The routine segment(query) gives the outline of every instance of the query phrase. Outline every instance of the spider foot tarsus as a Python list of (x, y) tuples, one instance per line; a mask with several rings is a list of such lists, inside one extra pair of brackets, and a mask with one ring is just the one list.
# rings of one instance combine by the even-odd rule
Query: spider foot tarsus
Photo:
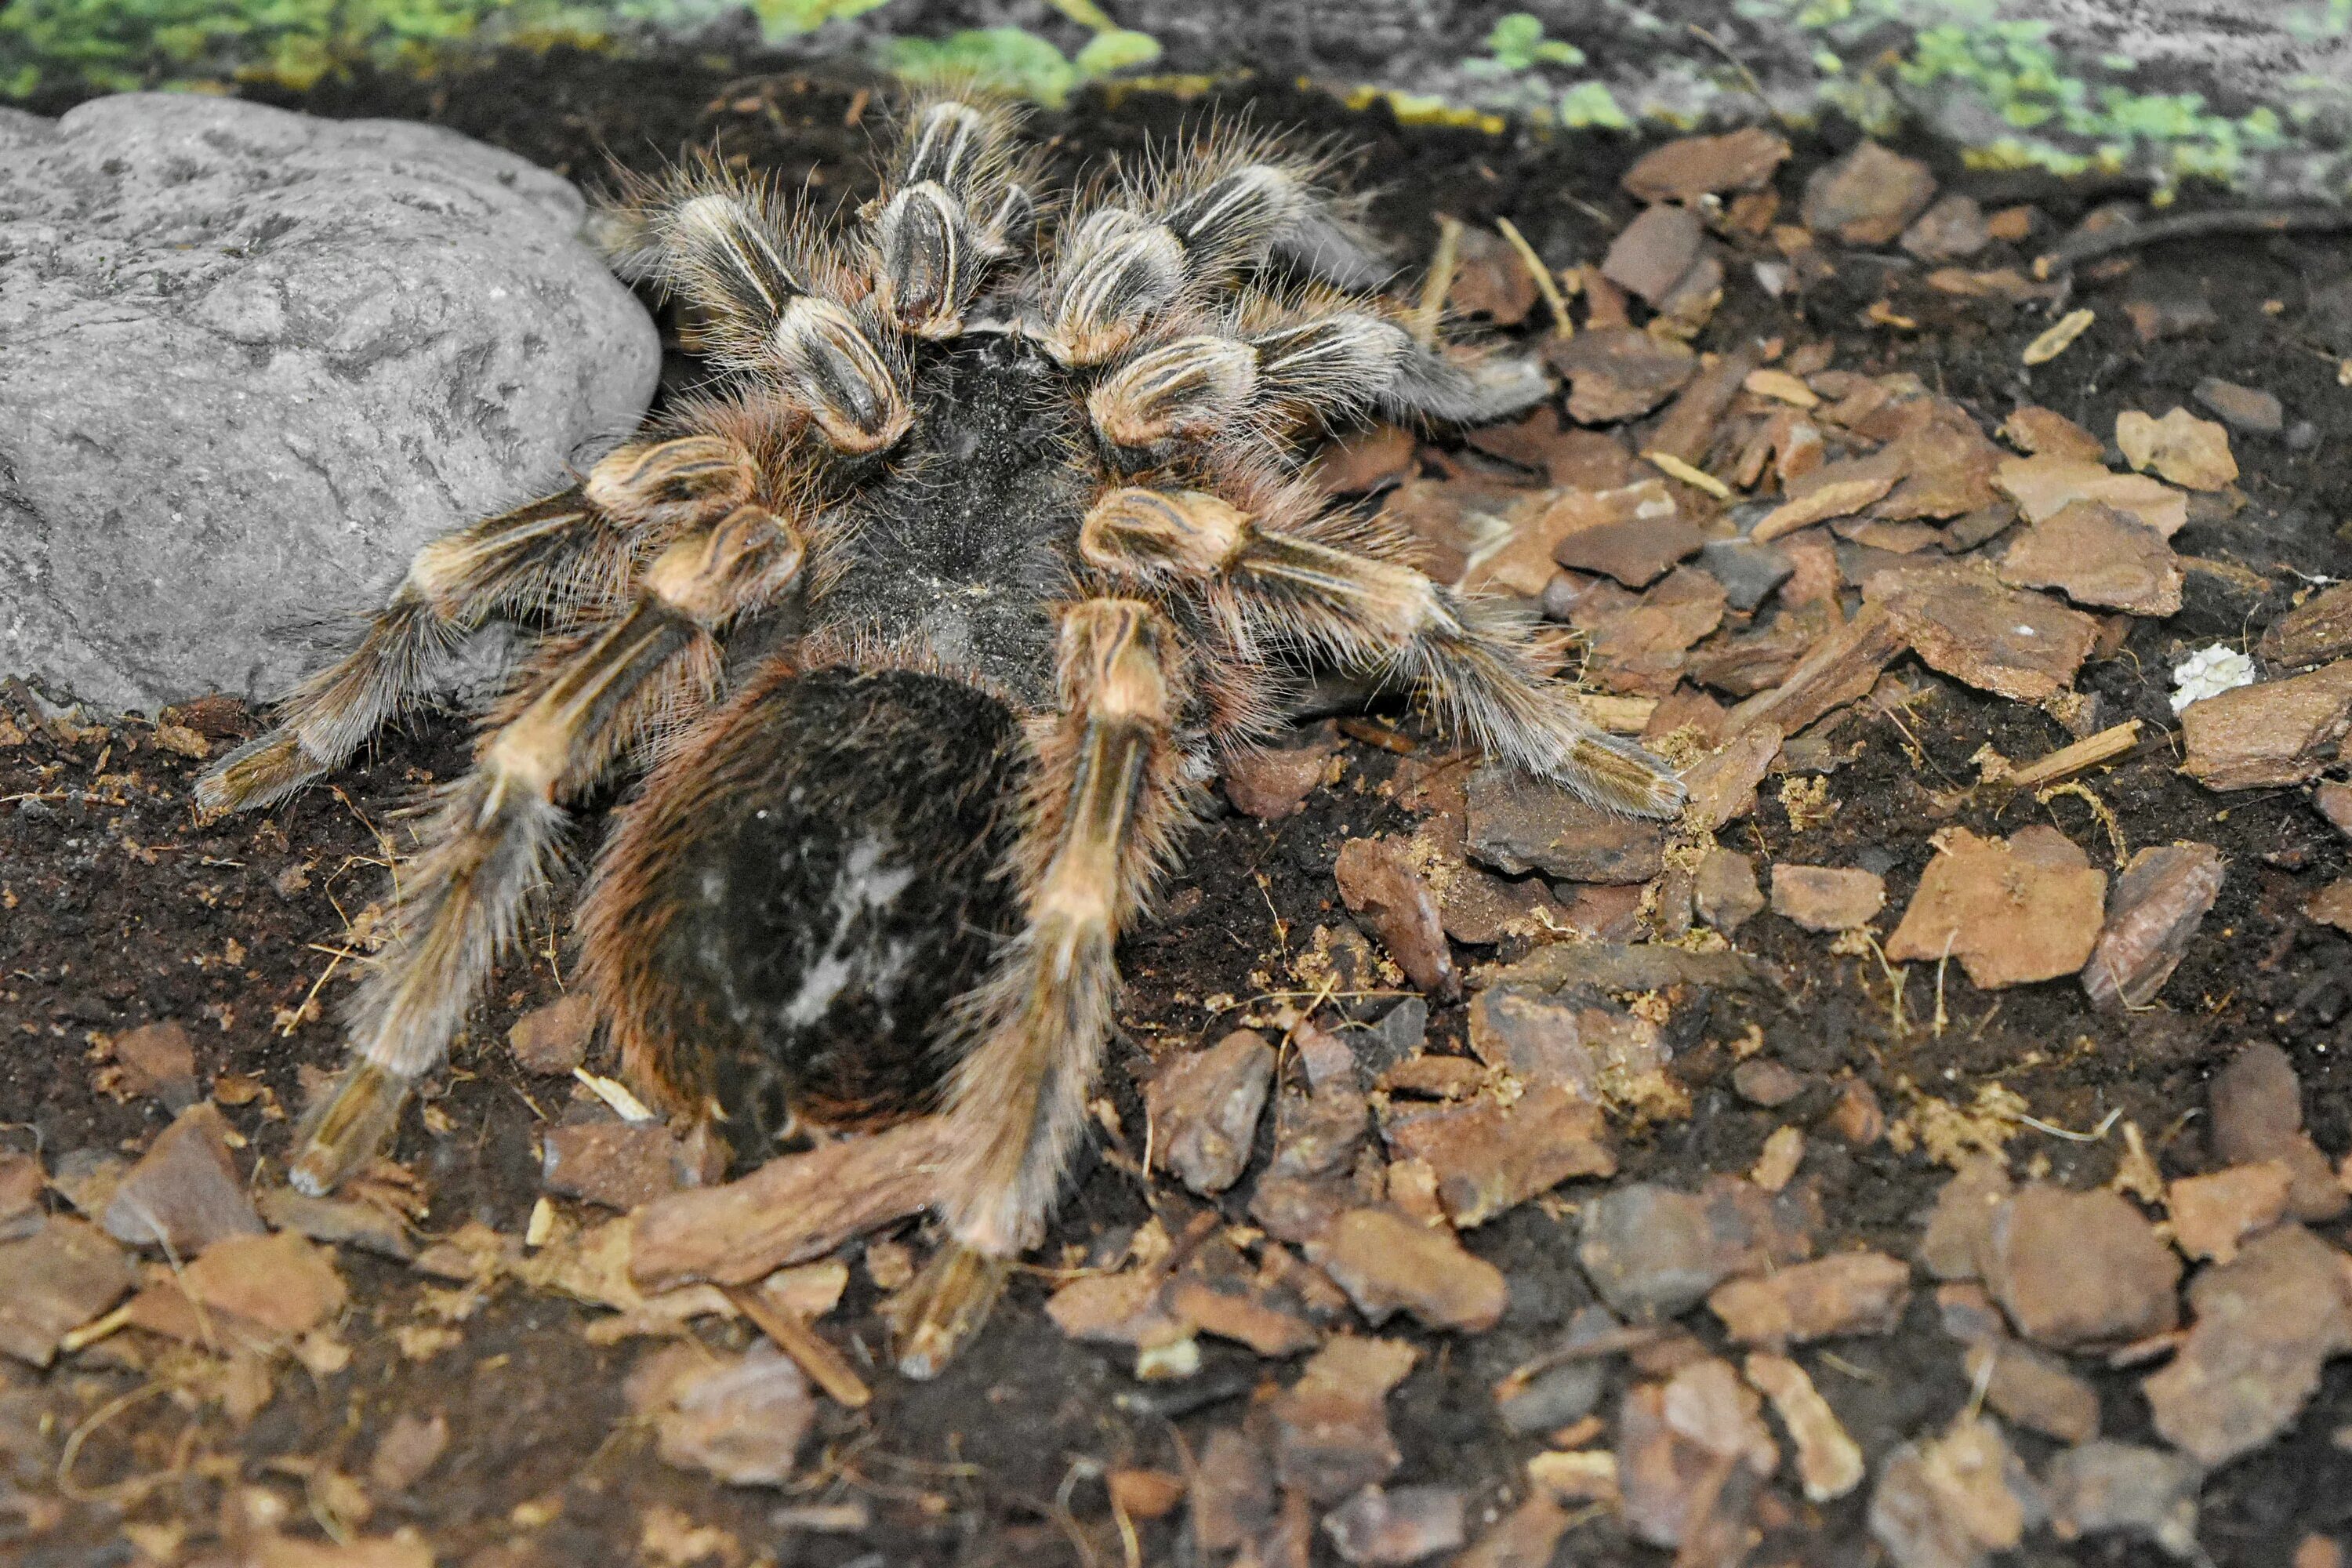
[(298, 1191), (310, 1196), (323, 1196), (389, 1143), (414, 1082), (365, 1059), (352, 1061), (297, 1125), (288, 1181)]
[(891, 1304), (894, 1359), (902, 1375), (920, 1382), (935, 1377), (983, 1326), (1003, 1292), (1013, 1259), (946, 1241)]

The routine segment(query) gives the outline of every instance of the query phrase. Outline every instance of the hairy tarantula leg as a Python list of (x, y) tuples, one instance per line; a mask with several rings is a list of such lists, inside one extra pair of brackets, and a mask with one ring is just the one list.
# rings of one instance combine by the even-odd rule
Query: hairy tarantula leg
[(1395, 270), (1381, 257), (1377, 245), (1313, 182), (1310, 168), (1296, 159), (1253, 162), (1222, 174), (1171, 206), (1161, 220), (1195, 259), (1195, 270), (1220, 278), (1279, 258), (1312, 277), (1351, 289), (1372, 289)]
[(1027, 191), (1008, 175), (1008, 149), (1019, 121), (1009, 109), (947, 98), (921, 104), (913, 116), (901, 149), (892, 193), (881, 203), (874, 222), (877, 297), (884, 313), (898, 329), (922, 338), (945, 339), (962, 331), (962, 312), (977, 293), (990, 265), (1025, 241), (1034, 211)]
[(1138, 600), (1093, 599), (1066, 612), (1061, 633), (1062, 714), (1045, 743), (1029, 847), (1035, 868), (1027, 883), (1027, 923), (973, 1003), (967, 1049), (953, 1070), (945, 1112), (955, 1133), (936, 1203), (950, 1237), (917, 1287), (901, 1334), (900, 1369), (911, 1376), (930, 1376), (985, 1315), (1010, 1258), (1036, 1242), (1080, 1132), (1118, 984), (1113, 945), (1156, 869), (1181, 805), (1169, 727), (1180, 700), (1169, 633), (1154, 609)]
[(527, 679), (478, 747), (474, 769), (444, 791), (406, 887), (396, 935), (369, 971), (351, 1014), (354, 1061), (298, 1132), (289, 1176), (298, 1189), (326, 1192), (375, 1152), (415, 1080), (436, 1066), (515, 924), (566, 819), (559, 802), (593, 784), (667, 703), (704, 697), (718, 676), (715, 632), (736, 615), (772, 601), (798, 571), (804, 547), (790, 524), (760, 506), (743, 505), (710, 528), (680, 537), (650, 564), (635, 605)]
[(595, 465), (583, 485), (441, 536), (418, 552), (398, 588), (352, 653), (303, 682), (279, 704), (274, 729), (230, 752), (198, 780), (198, 806), (208, 813), (260, 807), (334, 770), (386, 722), (413, 709), (438, 666), (466, 634), (509, 609), (609, 598), (625, 581), (630, 534), (641, 526), (708, 521), (748, 499), (754, 476), (748, 453), (730, 438), (697, 437), (620, 447)]
[(784, 403), (809, 415), (831, 446), (856, 456), (875, 452), (894, 443), (912, 422), (907, 405), (907, 369), (898, 354), (877, 341), (885, 323), (869, 304), (845, 305), (845, 273), (798, 214), (782, 209), (764, 186), (742, 183), (716, 166), (638, 194), (636, 204), (610, 216), (625, 235), (616, 263), (625, 276), (648, 278), (708, 314), (707, 338), (718, 359), (731, 368), (772, 375)]
[(1066, 364), (1080, 368), (1103, 363), (1129, 347), (1150, 315), (1178, 300), (1186, 283), (1186, 258), (1182, 245), (1166, 226), (1123, 208), (1108, 206), (1085, 216), (1067, 230), (1047, 296), (1045, 347)]
[(1685, 802), (1685, 788), (1662, 760), (1595, 727), (1540, 670), (1519, 620), (1497, 605), (1444, 588), (1415, 569), (1296, 534), (1258, 529), (1242, 511), (1212, 494), (1127, 489), (1108, 492), (1091, 510), (1082, 528), (1080, 551), (1090, 564), (1134, 582), (1171, 585), (1189, 580), (1211, 584), (1244, 645), (1255, 634), (1270, 631), (1298, 639), (1359, 668), (1393, 668), (1418, 680), (1441, 715), (1492, 754), (1613, 809), (1645, 816), (1672, 816)]
[(1378, 407), (1393, 416), (1464, 425), (1484, 424), (1525, 412), (1551, 396), (1551, 384), (1539, 363), (1530, 359), (1491, 354), (1459, 360), (1408, 339), (1388, 382), (1373, 399)]
[(1340, 311), (1314, 320), (1234, 337), (1202, 333), (1164, 343), (1116, 366), (1088, 395), (1087, 408), (1097, 431), (1113, 446), (1141, 450), (1178, 437), (1205, 437), (1251, 416), (1339, 420), (1372, 409), (1475, 424), (1520, 411), (1549, 395), (1549, 384), (1534, 363), (1495, 359), (1458, 364), (1417, 343), (1397, 324), (1368, 311)]

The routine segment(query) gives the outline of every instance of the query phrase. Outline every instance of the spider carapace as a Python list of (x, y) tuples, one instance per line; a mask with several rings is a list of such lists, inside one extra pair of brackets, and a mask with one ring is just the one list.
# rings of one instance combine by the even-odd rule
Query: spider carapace
[(208, 808), (262, 805), (329, 772), (426, 690), (458, 642), (492, 618), (529, 624), (538, 639), (484, 722), (470, 772), (438, 790), (401, 884), (397, 923), (349, 1008), (351, 1065), (296, 1133), (293, 1181), (321, 1192), (378, 1151), (415, 1079), (438, 1066), (565, 833), (568, 804), (616, 772), (645, 775), (597, 856), (580, 917), (584, 975), (635, 1087), (679, 1118), (717, 1117), (740, 1153), (756, 1159), (794, 1116), (858, 1126), (921, 1112), (950, 1119), (934, 1204), (943, 1240), (899, 1303), (901, 1368), (927, 1376), (981, 1323), (1013, 1258), (1040, 1238), (1082, 1125), (1118, 985), (1113, 949), (1172, 859), (1221, 754), (1261, 742), (1307, 668), (1337, 664), (1415, 684), (1435, 715), (1488, 752), (1627, 813), (1671, 815), (1684, 791), (1658, 760), (1587, 723), (1513, 609), (1435, 584), (1379, 519), (1328, 506), (1299, 471), (1322, 430), (1364, 416), (1469, 425), (1522, 411), (1548, 395), (1534, 365), (1423, 344), (1370, 289), (1385, 271), (1315, 160), (1268, 138), (1212, 130), (1126, 176), (1092, 181), (1055, 223), (1041, 218), (1039, 162), (1006, 106), (946, 92), (907, 107), (876, 199), (833, 227), (714, 162), (628, 186), (602, 216), (619, 269), (681, 300), (722, 373), (561, 492), (426, 545), (352, 653), (289, 695), (272, 731), (223, 760), (200, 786)]

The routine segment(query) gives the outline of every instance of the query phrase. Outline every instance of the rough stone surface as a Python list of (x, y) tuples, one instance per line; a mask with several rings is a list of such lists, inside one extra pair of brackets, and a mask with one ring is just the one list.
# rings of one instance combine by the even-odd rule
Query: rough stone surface
[(1350, 840), (1342, 847), (1335, 864), (1335, 879), (1349, 911), (1360, 918), (1417, 987), (1449, 996), (1459, 993), (1460, 981), (1444, 931), (1434, 895), (1397, 840), (1386, 838)]
[(763, 1339), (740, 1356), (715, 1355), (696, 1346), (672, 1346), (630, 1378), (631, 1402), (654, 1417), (657, 1450), (663, 1460), (681, 1468), (701, 1469), (734, 1486), (779, 1485), (790, 1479), (801, 1444), (815, 1420), (815, 1402), (799, 1368)]
[(39, 1366), (48, 1365), (63, 1335), (106, 1310), (133, 1287), (137, 1278), (129, 1258), (95, 1227), (77, 1218), (51, 1217), (29, 1237), (0, 1245), (0, 1352)]
[(1866, 1466), (1860, 1449), (1798, 1362), (1760, 1351), (1747, 1357), (1744, 1369), (1748, 1381), (1770, 1399), (1795, 1448), (1800, 1475), (1808, 1499), (1820, 1503), (1847, 1494), (1866, 1477)]
[(2105, 925), (2080, 978), (2093, 1003), (2106, 1008), (2144, 1006), (2152, 1002), (2180, 961), (2222, 886), (2223, 862), (2219, 851), (2208, 844), (2179, 844), (2144, 848), (2134, 855), (2112, 885)]
[(1630, 1318), (1650, 1320), (1675, 1316), (1696, 1303), (1727, 1277), (1798, 1262), (1812, 1251), (1807, 1200), (1793, 1192), (1774, 1195), (1737, 1178), (1714, 1178), (1694, 1194), (1646, 1183), (1622, 1184), (1583, 1206), (1578, 1258), (1595, 1288), (1612, 1308)]
[(1447, 1218), (1457, 1227), (1473, 1228), (1570, 1178), (1612, 1175), (1617, 1165), (1605, 1140), (1606, 1121), (1601, 1109), (1559, 1083), (1538, 1083), (1508, 1101), (1489, 1094), (1449, 1105), (1393, 1105), (1383, 1120), (1383, 1133), (1399, 1161), (1424, 1161), (1434, 1174), (1436, 1195)]
[(1683, 137), (1663, 144), (1638, 159), (1622, 178), (1622, 188), (1640, 200), (1693, 202), (1710, 193), (1759, 189), (1769, 183), (1774, 170), (1791, 154), (1790, 144), (1782, 136), (1761, 127), (1748, 127), (1727, 134)]
[(1765, 898), (1758, 888), (1752, 858), (1738, 851), (1718, 847), (1708, 851), (1694, 879), (1694, 904), (1699, 918), (1727, 936), (1765, 907)]
[(124, 1074), (122, 1087), (127, 1092), (154, 1096), (176, 1111), (185, 1109), (195, 1098), (195, 1066), (193, 1043), (184, 1026), (173, 1020), (142, 1026), (115, 1037), (112, 1057)]
[(2177, 1245), (2187, 1255), (2225, 1264), (2236, 1257), (2242, 1239), (2276, 1223), (2285, 1214), (2294, 1174), (2287, 1161), (2272, 1159), (2171, 1182), (2165, 1195)]
[(1464, 1495), (1458, 1487), (1433, 1484), (1401, 1487), (1385, 1492), (1376, 1486), (1367, 1487), (1326, 1517), (1323, 1526), (1340, 1556), (1352, 1564), (1401, 1564), (1419, 1562), (1437, 1552), (1461, 1546), (1466, 1539)]
[(2071, 1372), (2060, 1359), (1996, 1332), (1969, 1344), (1962, 1365), (1973, 1386), (1982, 1384), (1988, 1406), (2015, 1423), (2066, 1442), (2078, 1442), (2095, 1436), (2099, 1428), (2099, 1403), (2095, 1388)]
[(518, 1065), (529, 1073), (540, 1076), (566, 1076), (583, 1064), (596, 1019), (592, 999), (583, 993), (533, 1009), (520, 1016), (509, 1029), (508, 1040)]
[(1986, 217), (1979, 205), (1970, 196), (1956, 194), (1937, 201), (1901, 235), (1901, 248), (1929, 262), (1960, 260), (1977, 253), (1991, 241)]
[(1377, 1326), (1402, 1309), (1427, 1327), (1484, 1331), (1499, 1321), (1507, 1293), (1501, 1271), (1466, 1251), (1447, 1229), (1425, 1226), (1390, 1208), (1360, 1208), (1342, 1215), (1306, 1247), (1309, 1258), (1346, 1291), (1366, 1321)]
[(2231, 426), (2249, 433), (2275, 434), (2284, 426), (2284, 409), (2279, 398), (2270, 392), (2211, 376), (2200, 379), (2193, 391), (2194, 399)]
[(1708, 1295), (1708, 1304), (1736, 1342), (1778, 1346), (1840, 1334), (1891, 1332), (1910, 1296), (1910, 1268), (1902, 1260), (1874, 1252), (1839, 1253), (1757, 1278), (1729, 1280)]
[(236, 100), (161, 93), (98, 99), (51, 122), (20, 115), (0, 126), (0, 672), (20, 672), (103, 706), (151, 709), (211, 689), (270, 697), (322, 660), (320, 623), (378, 604), (416, 548), (437, 532), (560, 486), (586, 443), (624, 433), (642, 412), (658, 370), (658, 342), (646, 314), (576, 237), (583, 205), (569, 184), (518, 158), (424, 123), (320, 121)]
[(2096, 501), (2077, 501), (2028, 530), (2008, 549), (1995, 568), (2001, 580), (2016, 587), (2055, 587), (2078, 604), (2118, 608), (2154, 618), (2170, 616), (2180, 608), (2184, 573), (2167, 541), (2134, 516)]
[(1227, 760), (1223, 783), (1227, 798), (1238, 809), (1261, 821), (1276, 821), (1297, 812), (1329, 771), (1331, 758), (1339, 752), (1341, 744), (1334, 722), (1326, 720), (1285, 737), (1278, 743), (1233, 756)]
[(1285, 1488), (1322, 1502), (1335, 1501), (1388, 1477), (1402, 1459), (1387, 1425), (1384, 1400), (1414, 1366), (1419, 1352), (1402, 1342), (1343, 1334), (1335, 1338), (1306, 1363), (1296, 1384), (1267, 1403), (1274, 1476)]
[(1925, 663), (1937, 671), (2017, 702), (2041, 702), (2068, 689), (2096, 639), (2098, 622), (2042, 595), (2010, 588), (1979, 565), (1948, 561), (1879, 574), (1865, 584), (1865, 597), (1883, 595), (1891, 621)]
[(545, 1133), (541, 1173), (547, 1191), (561, 1195), (578, 1197), (620, 1210), (633, 1209), (681, 1188), (703, 1184), (696, 1157), (709, 1148), (690, 1149), (659, 1121), (596, 1121), (553, 1127)]
[(1944, 1436), (1905, 1444), (1885, 1459), (1868, 1511), (1870, 1531), (1899, 1568), (1973, 1568), (1989, 1561), (1989, 1554), (2015, 1548), (2043, 1511), (2040, 1491), (1994, 1422), (1962, 1418)]
[(2282, 616), (2264, 632), (2257, 649), (2265, 660), (2296, 667), (2310, 666), (2352, 651), (2352, 584), (2337, 584), (2313, 595)]
[(1697, 355), (1681, 344), (1662, 342), (1651, 334), (1628, 327), (1609, 327), (1578, 332), (1572, 339), (1556, 340), (1546, 347), (1546, 357), (1571, 384), (1569, 416), (1581, 425), (1601, 425), (1632, 418), (1654, 409), (1687, 384), (1698, 372)]

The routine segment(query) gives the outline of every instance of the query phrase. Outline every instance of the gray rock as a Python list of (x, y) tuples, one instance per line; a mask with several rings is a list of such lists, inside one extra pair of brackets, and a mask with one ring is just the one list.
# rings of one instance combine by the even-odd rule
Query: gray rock
[(2196, 1535), (2202, 1468), (2192, 1458), (2165, 1450), (2097, 1439), (2055, 1455), (2045, 1476), (2053, 1533), (2065, 1542), (2104, 1532), (2129, 1532), (2147, 1536), (2171, 1555), (2184, 1560), (2199, 1557)]
[(1769, 545), (1758, 545), (1744, 538), (1710, 540), (1701, 546), (1699, 565), (1717, 579), (1725, 590), (1727, 606), (1743, 613), (1754, 611), (1772, 591), (1793, 574), (1795, 564), (1783, 552)]
[(16, 113), (0, 121), (0, 672), (19, 672), (104, 706), (149, 708), (216, 689), (255, 699), (277, 694), (339, 645), (342, 617), (377, 605), (415, 550), (436, 533), (564, 484), (568, 468), (640, 417), (658, 374), (658, 340), (646, 313), (577, 237), (584, 205), (570, 184), (519, 158), (423, 123), (320, 121), (250, 103), (188, 95), (136, 94), (91, 100), (52, 121)]

